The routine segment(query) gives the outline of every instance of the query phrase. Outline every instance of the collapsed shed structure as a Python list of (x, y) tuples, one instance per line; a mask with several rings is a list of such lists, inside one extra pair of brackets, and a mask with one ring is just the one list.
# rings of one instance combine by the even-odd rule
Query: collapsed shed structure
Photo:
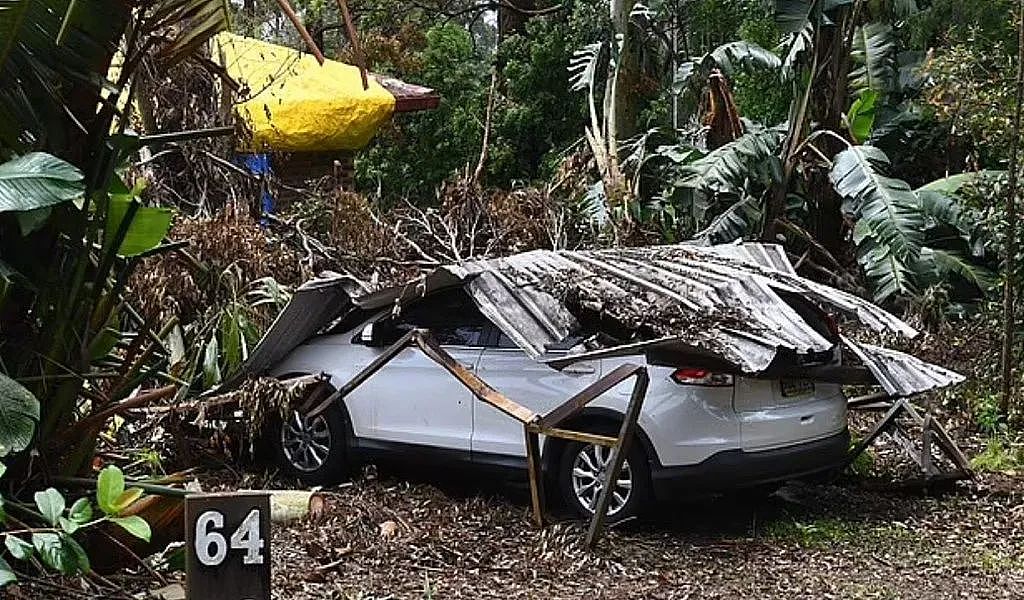
[[(918, 333), (906, 323), (871, 302), (797, 275), (781, 246), (753, 242), (715, 246), (677, 245), (585, 251), (533, 251), (502, 258), (469, 261), (437, 268), (410, 282), (374, 287), (351, 276), (330, 274), (301, 286), (229, 385), (248, 375), (261, 375), (306, 339), (340, 321), (353, 325), (391, 307), (396, 312), (414, 298), (457, 285), (465, 289), (484, 315), (531, 357), (556, 369), (599, 357), (642, 355), (649, 364), (704, 367), (751, 377), (779, 378), (787, 376), (832, 383), (877, 385), (884, 391), (870, 396), (873, 406), (883, 402), (888, 413), (850, 455), (850, 461), (884, 430), (892, 434), (924, 471), (926, 480), (938, 474), (933, 449), (954, 465), (953, 479), (969, 476), (969, 464), (947, 435), (929, 416), (922, 418), (907, 400), (909, 396), (961, 382), (964, 376), (898, 351), (839, 338), (859, 361), (859, 365), (837, 365), (826, 357), (835, 352), (835, 333), (818, 330), (809, 310), (838, 310), (876, 331), (912, 337)], [(633, 437), (650, 378), (642, 363), (621, 365), (546, 414), (536, 413), (506, 396), (454, 359), (425, 331), (413, 329), (338, 388), (309, 396), (299, 411), (314, 417), (356, 389), (407, 348), (416, 348), (453, 376), (477, 397), (523, 425), (534, 519), (539, 526), (545, 522), (539, 436), (545, 435), (611, 447), (609, 465), (587, 534), (587, 545), (594, 545), (600, 534), (611, 494)], [(616, 438), (565, 429), (561, 426), (594, 399), (631, 376), (637, 379)], [(918, 451), (896, 419), (905, 412), (922, 431)]]
[[(962, 382), (963, 376), (904, 353), (843, 338), (843, 342), (863, 364), (840, 367), (807, 366), (808, 358), (834, 347), (795, 307), (808, 302), (845, 315), (876, 331), (913, 337), (918, 334), (910, 325), (867, 300), (797, 275), (780, 245), (739, 243), (713, 246), (675, 245), (584, 251), (537, 250), (502, 258), (478, 260), (440, 267), (415, 280), (376, 288), (350, 276), (330, 274), (302, 286), (243, 366), (242, 374), (260, 374), (315, 332), (355, 311), (370, 312), (393, 306), (399, 311), (406, 301), (443, 288), (463, 284), (482, 312), (534, 359), (559, 369), (579, 361), (608, 356), (644, 355), (653, 363), (706, 366), (748, 376), (779, 377), (796, 370), (802, 378), (845, 384), (878, 384), (892, 397), (904, 397)], [(551, 355), (550, 349), (569, 350)]]

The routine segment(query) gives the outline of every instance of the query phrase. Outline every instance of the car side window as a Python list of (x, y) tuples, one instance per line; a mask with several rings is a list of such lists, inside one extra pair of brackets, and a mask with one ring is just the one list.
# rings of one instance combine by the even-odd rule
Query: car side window
[(393, 333), (385, 343), (393, 343), (405, 333), (415, 328), (428, 329), (441, 345), (468, 346), (482, 346), (487, 321), (468, 295), (460, 287), (432, 294), (406, 307), (393, 322)]
[(510, 338), (504, 333), (498, 330), (497, 335), (497, 342), (495, 346), (500, 349), (519, 349), (519, 346)]

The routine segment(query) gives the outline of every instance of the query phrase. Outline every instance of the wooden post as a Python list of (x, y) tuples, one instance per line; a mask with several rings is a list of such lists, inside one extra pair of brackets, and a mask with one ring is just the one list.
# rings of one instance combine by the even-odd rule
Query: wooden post
[(544, 527), (544, 497), (543, 472), (540, 458), (539, 435), (529, 424), (524, 424), (524, 433), (527, 453), (528, 469), (534, 523), (538, 527)]
[(606, 516), (607, 509), (609, 504), (624, 461), (634, 437), (638, 417), (648, 388), (649, 378), (648, 372), (644, 369), (636, 372), (636, 380), (624, 420), (620, 428), (617, 445), (612, 448), (612, 453), (606, 473), (603, 487), (587, 532), (586, 545), (593, 548), (599, 538)]
[(366, 59), (361, 47), (351, 16), (346, 0), (336, 0), (342, 14), (348, 38), (352, 47), (354, 56), (360, 71), (362, 81), (363, 89), (368, 90), (369, 86)]
[(310, 51), (315, 57), (320, 65), (324, 64), (325, 58), (321, 51), (291, 6), (288, 0), (277, 0), (278, 5), (289, 19), (308, 47)]

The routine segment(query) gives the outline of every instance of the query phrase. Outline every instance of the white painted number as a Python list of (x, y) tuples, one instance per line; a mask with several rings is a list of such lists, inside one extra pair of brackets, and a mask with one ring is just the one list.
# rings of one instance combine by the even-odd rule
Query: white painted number
[(224, 518), (222, 514), (216, 511), (206, 511), (197, 518), (195, 525), (195, 534), (194, 543), (196, 555), (199, 561), (206, 566), (215, 566), (223, 562), (228, 550), (226, 541), (223, 535), (215, 531), (211, 531), (211, 527), (222, 528), (224, 524)]
[(238, 550), (244, 549), (246, 552), (243, 560), (244, 564), (263, 564), (262, 550), (265, 542), (260, 538), (260, 517), (258, 509), (252, 509), (232, 535), (230, 541), (231, 549)]
[[(203, 513), (196, 519), (195, 526), (194, 549), (199, 562), (207, 566), (217, 566), (225, 560), (229, 548), (227, 539), (218, 531), (224, 527), (224, 515), (214, 509)], [(252, 509), (230, 537), (230, 550), (245, 550), (243, 564), (264, 564), (263, 550), (265, 543), (260, 534), (260, 515), (258, 509)]]

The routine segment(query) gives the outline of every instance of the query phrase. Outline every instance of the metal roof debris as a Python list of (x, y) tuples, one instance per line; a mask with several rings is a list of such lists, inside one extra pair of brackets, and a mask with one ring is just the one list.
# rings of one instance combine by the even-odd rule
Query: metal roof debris
[[(371, 290), (366, 284), (338, 274), (303, 285), (249, 359), (242, 372), (258, 374), (346, 309), (348, 303), (367, 311), (402, 305), (411, 299), (452, 285), (464, 285), (484, 314), (529, 355), (558, 369), (579, 360), (603, 356), (668, 352), (677, 359), (717, 365), (747, 375), (771, 374), (781, 354), (795, 358), (832, 350), (835, 344), (801, 314), (801, 301), (841, 311), (876, 331), (914, 337), (918, 333), (906, 323), (869, 301), (797, 275), (783, 249), (775, 244), (738, 243), (714, 246), (674, 245), (587, 251), (537, 250), (501, 258), (471, 261), (439, 268), (407, 284)], [(963, 381), (961, 375), (896, 351), (844, 340), (882, 387), (893, 396), (905, 396)], [(854, 382), (840, 370), (818, 376)]]

